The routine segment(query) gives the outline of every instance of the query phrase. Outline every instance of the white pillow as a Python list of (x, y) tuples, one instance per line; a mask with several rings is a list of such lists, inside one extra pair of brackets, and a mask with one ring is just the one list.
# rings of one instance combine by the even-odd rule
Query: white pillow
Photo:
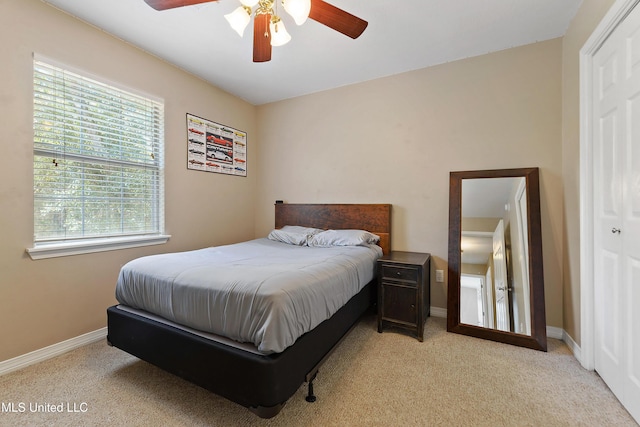
[(269, 233), (268, 238), (272, 240), (294, 245), (303, 246), (307, 245), (307, 242), (310, 237), (322, 231), (321, 229), (298, 226), (285, 226), (280, 229), (274, 229)]
[(314, 235), (325, 230), (321, 229), (309, 227), (299, 226), (290, 225), (286, 225), (281, 228), (281, 230), (282, 230), (290, 232), (299, 233), (303, 233), (309, 235)]
[(346, 229), (344, 230), (329, 230), (323, 231), (312, 236), (308, 241), (308, 246), (320, 247), (341, 246), (353, 246), (375, 244), (379, 242), (380, 238), (379, 236), (363, 230)]

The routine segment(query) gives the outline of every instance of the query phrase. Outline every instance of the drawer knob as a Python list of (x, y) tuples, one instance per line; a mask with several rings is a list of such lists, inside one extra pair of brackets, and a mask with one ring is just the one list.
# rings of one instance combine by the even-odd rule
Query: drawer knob
[(397, 276), (401, 276), (401, 272), (397, 271), (399, 272), (396, 272)]

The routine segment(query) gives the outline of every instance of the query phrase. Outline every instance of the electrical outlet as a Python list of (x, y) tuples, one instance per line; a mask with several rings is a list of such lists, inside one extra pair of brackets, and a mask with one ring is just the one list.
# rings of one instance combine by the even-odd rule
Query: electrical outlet
[(436, 282), (440, 282), (440, 283), (444, 282), (444, 274), (443, 270), (436, 270)]

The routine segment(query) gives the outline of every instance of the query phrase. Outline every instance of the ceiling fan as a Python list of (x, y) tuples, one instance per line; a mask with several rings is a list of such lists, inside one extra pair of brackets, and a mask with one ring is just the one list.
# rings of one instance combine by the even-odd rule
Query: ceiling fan
[[(253, 62), (265, 62), (271, 60), (272, 46), (279, 46), (289, 41), (290, 37), (280, 19), (275, 13), (273, 7), (275, 1), (281, 1), (285, 10), (294, 17), (296, 24), (301, 25), (308, 17), (354, 39), (360, 36), (369, 23), (322, 0), (239, 0), (243, 4), (233, 12), (225, 17), (236, 31), (242, 36), (244, 29), (248, 24), (252, 13), (254, 17), (253, 42)], [(216, 1), (220, 0), (143, 0), (150, 6), (159, 11), (180, 7)], [(255, 11), (251, 10), (253, 6), (257, 6)]]

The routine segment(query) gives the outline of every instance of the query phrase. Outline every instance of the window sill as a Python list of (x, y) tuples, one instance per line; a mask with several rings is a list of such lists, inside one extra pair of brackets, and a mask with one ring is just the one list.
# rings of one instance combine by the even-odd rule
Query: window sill
[(171, 236), (169, 235), (154, 235), (152, 236), (138, 236), (113, 238), (95, 239), (72, 242), (56, 243), (47, 243), (37, 244), (33, 247), (26, 250), (30, 257), (34, 260), (83, 254), (123, 249), (146, 246), (163, 244), (167, 242)]

